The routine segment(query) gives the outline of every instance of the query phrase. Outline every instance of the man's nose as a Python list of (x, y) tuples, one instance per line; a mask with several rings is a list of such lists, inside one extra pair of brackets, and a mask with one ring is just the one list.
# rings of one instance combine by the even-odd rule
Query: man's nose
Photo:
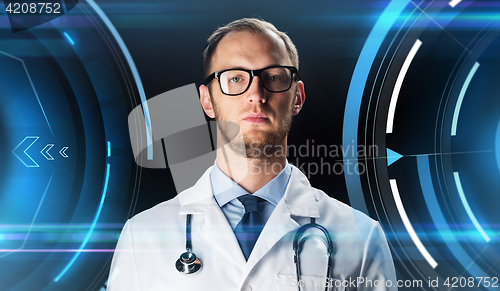
[(260, 102), (265, 103), (266, 101), (266, 91), (262, 84), (260, 80), (260, 77), (256, 76), (253, 76), (252, 81), (249, 88), (248, 87), (247, 96), (247, 100), (250, 102)]

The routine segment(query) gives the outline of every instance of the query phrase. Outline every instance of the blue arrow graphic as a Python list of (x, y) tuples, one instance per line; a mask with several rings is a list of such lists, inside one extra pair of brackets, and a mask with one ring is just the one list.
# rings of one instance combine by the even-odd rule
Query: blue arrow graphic
[[(27, 167), (39, 167), (39, 166), (27, 152), (30, 147), (40, 138), (36, 136), (26, 136), (12, 151), (12, 153)], [(24, 155), (23, 155), (19, 156), (16, 152), (16, 151), (26, 140), (31, 141), (33, 141), (23, 150)], [(25, 154), (29, 159), (28, 161), (24, 156)], [(24, 158), (25, 160), (22, 159)]]
[(388, 166), (390, 166), (390, 165), (398, 160), (403, 157), (402, 155), (388, 148), (387, 149), (387, 156)]
[(39, 152), (48, 160), (54, 160), (54, 158), (49, 154), (49, 150), (55, 145), (53, 144), (48, 144)]
[(68, 148), (69, 147), (63, 147), (59, 152), (61, 155), (62, 156), (65, 158), (68, 158), (68, 155), (65, 153)]

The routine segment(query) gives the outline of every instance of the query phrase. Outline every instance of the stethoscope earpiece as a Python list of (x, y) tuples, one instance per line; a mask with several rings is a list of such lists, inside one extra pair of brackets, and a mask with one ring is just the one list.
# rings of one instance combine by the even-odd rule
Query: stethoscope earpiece
[(193, 252), (188, 251), (181, 254), (179, 259), (177, 260), (175, 265), (177, 270), (181, 273), (186, 274), (192, 274), (200, 270), (202, 266), (202, 264), (200, 260)]

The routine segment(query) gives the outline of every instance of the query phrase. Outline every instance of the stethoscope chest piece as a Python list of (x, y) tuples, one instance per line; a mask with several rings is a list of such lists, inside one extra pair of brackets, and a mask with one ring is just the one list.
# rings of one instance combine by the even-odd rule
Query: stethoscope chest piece
[(179, 259), (177, 260), (175, 265), (177, 270), (181, 273), (186, 274), (192, 274), (200, 270), (202, 266), (202, 264), (199, 258), (193, 253), (189, 251), (188, 251), (181, 254)]
[(176, 268), (180, 273), (185, 274), (191, 274), (195, 273), (201, 269), (202, 265), (201, 260), (192, 252), (191, 233), (191, 222), (192, 214), (187, 214), (186, 221), (186, 252), (182, 253), (178, 259), (175, 264)]

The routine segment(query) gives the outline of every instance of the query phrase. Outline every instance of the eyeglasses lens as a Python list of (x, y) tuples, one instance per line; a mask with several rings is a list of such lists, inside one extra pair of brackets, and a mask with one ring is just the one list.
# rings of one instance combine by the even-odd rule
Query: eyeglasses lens
[[(251, 81), (250, 73), (246, 71), (234, 69), (223, 72), (218, 79), (223, 93), (233, 95), (241, 94), (248, 88)], [(288, 90), (290, 87), (292, 78), (292, 74), (289, 69), (280, 67), (269, 68), (261, 72), (259, 77), (266, 90), (273, 92), (280, 92)]]

